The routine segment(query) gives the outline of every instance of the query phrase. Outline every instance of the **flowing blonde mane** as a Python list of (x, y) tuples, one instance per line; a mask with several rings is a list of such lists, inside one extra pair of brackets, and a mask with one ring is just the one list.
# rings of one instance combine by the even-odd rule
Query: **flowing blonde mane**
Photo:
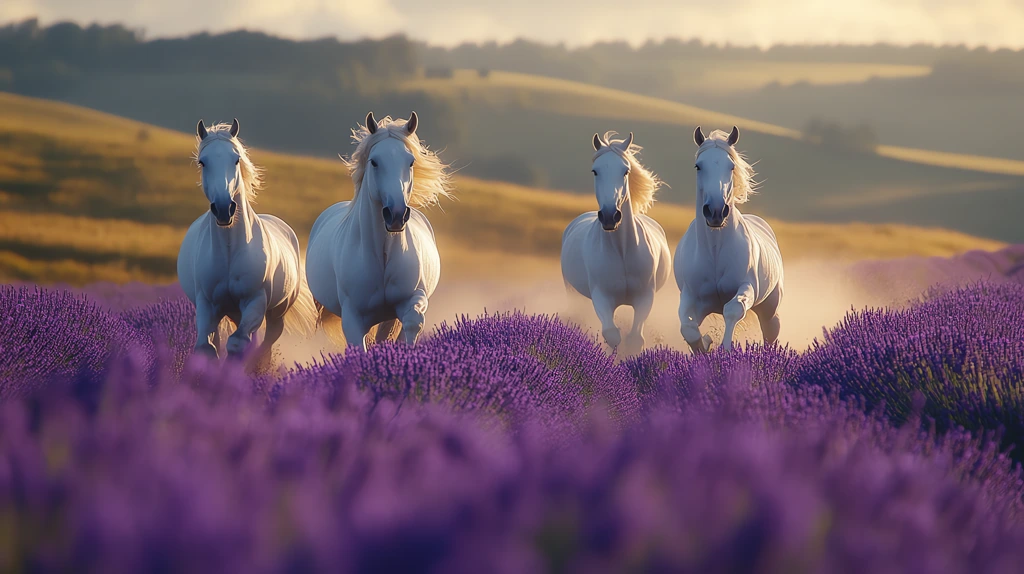
[(645, 214), (654, 203), (657, 190), (664, 184), (655, 174), (643, 166), (638, 160), (636, 156), (643, 148), (633, 142), (625, 152), (614, 144), (621, 144), (625, 139), (610, 139), (618, 134), (613, 131), (607, 131), (603, 137), (604, 144), (600, 149), (596, 150), (593, 157), (594, 161), (611, 150), (627, 161), (630, 167), (628, 181), (631, 206), (636, 214)]
[(356, 149), (349, 158), (341, 157), (351, 174), (354, 184), (354, 194), (358, 194), (361, 186), (369, 153), (373, 146), (389, 137), (400, 139), (415, 157), (414, 172), (409, 201), (410, 207), (423, 208), (439, 203), (440, 197), (451, 198), (451, 182), (447, 164), (443, 163), (434, 151), (428, 149), (414, 133), (411, 137), (406, 128), (407, 119), (393, 119), (389, 116), (378, 121), (378, 130), (371, 134), (366, 126), (360, 125), (353, 132), (352, 138), (356, 145)]
[(755, 182), (753, 178), (756, 174), (751, 164), (747, 162), (744, 155), (728, 144), (729, 133), (721, 130), (713, 130), (705, 139), (695, 154), (695, 159), (708, 149), (717, 148), (726, 151), (734, 164), (733, 176), (732, 197), (734, 203), (744, 203), (748, 201), (750, 195), (757, 193), (759, 182)]
[(197, 145), (192, 159), (197, 162), (202, 151), (214, 141), (226, 141), (232, 145), (239, 156), (239, 164), (241, 169), (243, 194), (247, 202), (254, 203), (258, 192), (263, 186), (263, 171), (251, 161), (246, 148), (239, 138), (230, 136), (231, 124), (220, 123), (207, 128), (207, 136), (201, 139), (196, 135)]

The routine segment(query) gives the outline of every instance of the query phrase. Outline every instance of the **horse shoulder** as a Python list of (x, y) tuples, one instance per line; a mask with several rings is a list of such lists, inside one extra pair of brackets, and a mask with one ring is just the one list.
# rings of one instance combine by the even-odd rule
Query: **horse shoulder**
[(570, 235), (578, 235), (582, 229), (588, 229), (597, 219), (597, 211), (590, 211), (582, 214), (575, 218), (566, 228), (563, 233), (563, 245)]
[(196, 298), (196, 265), (199, 253), (199, 247), (202, 243), (203, 238), (208, 230), (207, 219), (210, 214), (207, 212), (196, 219), (189, 227), (180, 247), (177, 262), (177, 272), (179, 283), (189, 299), (194, 303)]
[(775, 233), (769, 224), (762, 218), (755, 215), (743, 214), (744, 221), (751, 225), (756, 229), (774, 241), (777, 241)]
[(310, 245), (315, 239), (323, 229), (332, 225), (338, 225), (348, 212), (352, 202), (350, 201), (344, 201), (333, 204), (326, 209), (318, 216), (313, 225), (310, 232)]
[(419, 222), (429, 233), (431, 240), (436, 240), (435, 233), (429, 220), (424, 213), (414, 208), (410, 208), (412, 213), (411, 214), (410, 220)]

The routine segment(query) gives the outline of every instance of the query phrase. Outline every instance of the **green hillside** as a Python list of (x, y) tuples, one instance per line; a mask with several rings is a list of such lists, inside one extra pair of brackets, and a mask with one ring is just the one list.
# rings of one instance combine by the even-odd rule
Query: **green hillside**
[[(1024, 207), (1024, 162), (881, 145), (875, 154), (846, 152), (809, 143), (795, 130), (657, 98), (572, 81), (496, 71), (483, 75), (471, 70), (458, 70), (449, 78), (421, 78), (403, 83), (406, 90), (428, 93), (460, 103), (466, 124), (479, 127), (465, 134), (465, 148), (482, 157), (514, 159), (541, 168), (540, 183), (559, 188), (584, 191), (589, 189), (590, 134), (609, 129), (635, 133), (637, 142), (645, 147), (643, 159), (673, 187), (663, 198), (687, 206), (692, 200), (692, 128), (700, 123), (707, 130), (738, 125), (743, 133), (740, 146), (756, 164), (766, 192), (754, 203), (758, 212), (788, 220), (843, 222), (847, 221), (896, 222), (945, 227), (1008, 241), (1024, 240), (1013, 212)], [(472, 158), (466, 170), (472, 172)]]
[[(10, 279), (80, 283), (101, 280), (173, 281), (175, 254), (188, 224), (207, 209), (191, 159), (194, 141), (192, 136), (61, 103), (0, 93), (0, 276)], [(555, 273), (562, 229), (580, 212), (592, 209), (592, 197), (460, 177), (456, 178), (458, 199), (429, 212), (446, 262), (446, 277), (509, 277), (536, 272)], [(996, 249), (1002, 244), (954, 232), (897, 225), (826, 225), (774, 222), (786, 258), (862, 259), (922, 255), (949, 255), (971, 249)], [(256, 209), (281, 216), (297, 230), (303, 243), (316, 216), (331, 203), (351, 197), (351, 182), (340, 161), (279, 154), (256, 149), (253, 158), (267, 170), (266, 185)], [(690, 209), (660, 203), (652, 213), (664, 226), (672, 242), (677, 241), (693, 217)], [(243, 140), (248, 119), (242, 119)]]

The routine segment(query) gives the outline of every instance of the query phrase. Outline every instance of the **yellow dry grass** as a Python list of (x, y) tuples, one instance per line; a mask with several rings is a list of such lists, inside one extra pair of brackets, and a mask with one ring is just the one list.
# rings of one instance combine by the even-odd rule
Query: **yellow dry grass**
[[(621, 120), (663, 122), (692, 128), (699, 123), (718, 126), (741, 125), (743, 129), (795, 140), (801, 137), (800, 131), (768, 123), (716, 112), (677, 102), (574, 81), (517, 73), (493, 71), (484, 79), (474, 70), (456, 70), (451, 78), (419, 78), (405, 82), (404, 89), (426, 91), (437, 95), (471, 101), (478, 100), (496, 107), (514, 105), (530, 109), (547, 110), (569, 115)], [(1024, 175), (1024, 161), (884, 145), (877, 148), (878, 155), (911, 163), (1004, 175)], [(890, 70), (891, 74), (923, 72), (915, 67), (910, 70)], [(864, 68), (847, 70), (868, 73), (871, 65)], [(765, 74), (776, 74), (769, 66)], [(842, 77), (842, 72), (838, 72), (831, 80)]]
[[(12, 279), (79, 284), (102, 280), (120, 282), (139, 280), (161, 282), (173, 280), (177, 250), (188, 224), (207, 209), (190, 156), (194, 142), (191, 136), (68, 105), (0, 93), (0, 276)], [(438, 236), (446, 277), (489, 279), (539, 273), (556, 275), (562, 230), (579, 213), (593, 209), (592, 197), (459, 177), (455, 179), (457, 201), (446, 201), (428, 213)], [(850, 224), (846, 225), (802, 224), (773, 221), (786, 260), (847, 260), (925, 255), (947, 256), (973, 249), (997, 249), (1003, 244), (945, 230), (895, 225)], [(295, 228), (303, 244), (316, 215), (332, 203), (352, 197), (351, 182), (341, 162), (253, 150), (254, 160), (267, 169), (266, 191), (260, 196), (257, 210), (281, 216)], [(663, 224), (674, 245), (693, 218), (692, 208), (657, 204), (650, 214)], [(553, 94), (567, 85), (497, 73), (491, 78), (522, 86), (525, 79)], [(636, 96), (598, 88), (609, 114), (613, 112), (615, 99)]]

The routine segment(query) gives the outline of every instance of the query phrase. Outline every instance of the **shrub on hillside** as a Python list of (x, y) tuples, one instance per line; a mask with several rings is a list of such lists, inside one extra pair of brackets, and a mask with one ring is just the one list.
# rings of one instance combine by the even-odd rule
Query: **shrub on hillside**
[(123, 311), (120, 315), (123, 320), (139, 332), (149, 337), (156, 352), (167, 354), (162, 359), (173, 372), (180, 372), (192, 352), (196, 342), (195, 315), (195, 306), (185, 297), (136, 307)]
[(90, 301), (67, 292), (4, 285), (0, 287), (0, 399), (25, 396), (52, 383), (76, 380), (80, 384), (98, 384), (103, 378), (107, 363), (119, 353), (136, 348), (149, 360), (153, 351), (152, 342), (118, 317), (102, 310)]
[(683, 571), (715, 572), (846, 571), (1013, 572), (1024, 563), (1019, 476), (1006, 461), (976, 441), (954, 433), (942, 438), (896, 430), (854, 408), (818, 411), (815, 404), (788, 401), (788, 424), (780, 426), (760, 417), (758, 387), (692, 408), (684, 402), (620, 432), (597, 417), (569, 444), (538, 439), (533, 431), (510, 435), (479, 420), (414, 405), (371, 400), (353, 387), (286, 387), (272, 404), (231, 365), (190, 361), (181, 377), (147, 385), (129, 361), (113, 370), (95, 415), (63, 395), (49, 395), (36, 405), (13, 400), (0, 407), (0, 513), (21, 526), (6, 543), (15, 570), (56, 571), (269, 572), (292, 571), (366, 572)]
[[(838, 388), (845, 396), (863, 397), (870, 408), (883, 407), (890, 419), (898, 424), (904, 422), (912, 412), (915, 399), (923, 401), (923, 414), (934, 419), (939, 431), (961, 426), (976, 432), (1005, 429), (1005, 444), (1024, 445), (1024, 285), (1016, 283), (995, 284), (983, 283), (950, 291), (905, 310), (869, 310), (849, 314), (838, 327), (828, 332), (801, 358), (796, 380), (798, 384)], [(1024, 449), (1017, 448), (1016, 456), (1024, 456)]]

